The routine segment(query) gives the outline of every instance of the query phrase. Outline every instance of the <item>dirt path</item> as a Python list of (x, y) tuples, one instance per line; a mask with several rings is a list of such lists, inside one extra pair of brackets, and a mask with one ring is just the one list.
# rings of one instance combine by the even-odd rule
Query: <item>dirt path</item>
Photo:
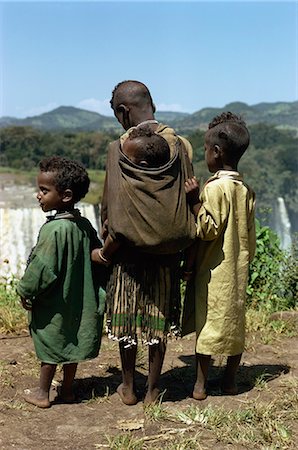
[[(259, 336), (255, 334), (248, 337), (248, 349), (244, 355), (239, 374), (239, 395), (233, 397), (221, 396), (215, 386), (204, 402), (197, 402), (191, 398), (192, 385), (194, 378), (194, 336), (169, 343), (162, 375), (162, 389), (166, 390), (163, 396), (162, 408), (157, 409), (158, 416), (154, 418), (144, 411), (142, 401), (131, 407), (122, 404), (116, 392), (121, 376), (117, 345), (103, 337), (101, 355), (93, 361), (83, 363), (79, 366), (75, 388), (77, 402), (71, 405), (53, 404), (49, 410), (41, 410), (23, 402), (22, 395), (25, 388), (37, 385), (39, 369), (30, 337), (0, 338), (0, 450), (70, 449), (74, 450), (103, 448), (120, 449), (189, 449), (196, 448), (200, 449), (293, 448), (298, 448), (297, 407), (298, 363), (298, 337), (278, 338), (266, 345), (261, 342)], [(284, 438), (285, 446), (279, 447), (274, 446), (274, 432), (266, 439), (273, 442), (266, 447), (259, 441), (245, 444), (243, 439), (234, 440), (224, 435), (225, 430), (233, 431), (234, 423), (228, 423), (226, 428), (220, 428), (232, 410), (257, 410), (258, 405), (262, 405), (264, 422), (275, 419), (269, 414), (275, 401), (283, 404), (273, 415), (277, 415), (282, 408), (288, 408), (289, 413), (286, 419), (286, 426), (289, 431), (289, 439)], [(193, 421), (173, 420), (177, 412), (189, 411), (191, 406), (204, 411), (227, 411), (225, 415), (214, 429), (202, 420)], [(137, 385), (141, 395), (146, 381), (147, 351), (143, 350), (138, 354)], [(220, 374), (223, 360), (216, 359), (210, 372), (210, 378), (214, 379)], [(134, 444), (115, 443), (118, 436), (126, 436), (127, 440), (134, 438)], [(56, 386), (62, 377), (59, 370), (55, 378)], [(52, 393), (54, 399), (56, 391), (54, 385)], [(167, 412), (162, 417), (160, 409)]]

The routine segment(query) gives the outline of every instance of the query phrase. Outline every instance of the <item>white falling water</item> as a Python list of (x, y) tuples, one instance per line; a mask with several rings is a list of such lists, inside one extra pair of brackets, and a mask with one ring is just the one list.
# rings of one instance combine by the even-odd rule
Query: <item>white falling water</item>
[(277, 234), (280, 240), (280, 245), (283, 250), (290, 250), (292, 242), (291, 233), (291, 225), (288, 214), (286, 206), (283, 197), (277, 197), (277, 206), (275, 212), (275, 216), (274, 227)]
[[(46, 220), (46, 215), (39, 207), (23, 208), (14, 208), (0, 207), (0, 279), (10, 280), (12, 276), (19, 278), (23, 273), (25, 268), (27, 259), (30, 253), (32, 248), (36, 243), (40, 228)], [(99, 232), (98, 221), (96, 214), (96, 210), (94, 206), (86, 203), (81, 203), (77, 205), (81, 212), (82, 216), (87, 217), (90, 221), (95, 229)]]

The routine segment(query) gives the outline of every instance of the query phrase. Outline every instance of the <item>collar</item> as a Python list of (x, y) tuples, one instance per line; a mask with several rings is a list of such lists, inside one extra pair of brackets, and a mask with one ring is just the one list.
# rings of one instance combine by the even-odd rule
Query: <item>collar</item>
[(218, 179), (228, 179), (241, 183), (243, 182), (243, 177), (240, 173), (236, 171), (226, 170), (219, 170), (211, 177), (207, 180), (206, 184), (208, 184), (208, 183)]
[(79, 209), (72, 209), (74, 210), (58, 212), (54, 210), (54, 214), (51, 214), (47, 216), (47, 221), (50, 221), (58, 219), (76, 219), (81, 216)]
[(133, 128), (138, 128), (146, 124), (158, 124), (158, 121), (154, 119), (148, 119), (150, 120), (146, 120), (140, 123), (134, 127), (130, 127)]

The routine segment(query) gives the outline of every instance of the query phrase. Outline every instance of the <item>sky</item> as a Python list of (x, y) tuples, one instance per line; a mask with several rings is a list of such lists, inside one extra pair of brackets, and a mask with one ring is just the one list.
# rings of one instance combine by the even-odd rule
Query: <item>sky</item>
[(263, 102), (296, 101), (298, 96), (298, 1), (292, 1), (130, 1), (34, 1), (0, 1), (0, 116), (25, 117), (38, 115), (61, 106), (74, 106), (107, 115), (112, 115), (109, 102), (113, 88), (118, 82), (129, 79), (139, 80), (148, 85), (158, 111), (178, 111), (192, 113), (206, 107), (223, 107), (232, 101), (241, 101), (251, 105)]

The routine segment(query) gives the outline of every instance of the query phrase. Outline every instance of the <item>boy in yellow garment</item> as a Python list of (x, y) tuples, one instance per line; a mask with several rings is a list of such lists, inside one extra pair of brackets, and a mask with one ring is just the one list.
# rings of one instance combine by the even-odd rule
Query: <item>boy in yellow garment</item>
[(237, 387), (235, 378), (244, 348), (245, 330), (245, 305), (249, 263), (254, 257), (256, 240), (254, 216), (255, 204), (255, 194), (244, 182), (237, 168), (239, 160), (249, 145), (249, 133), (244, 122), (234, 114), (227, 112), (213, 119), (205, 136), (205, 158), (209, 171), (214, 174), (206, 183), (199, 198), (199, 188), (197, 180), (193, 178), (186, 181), (186, 190), (197, 217), (197, 242), (189, 253), (185, 266), (184, 280), (190, 279), (187, 285), (183, 323), (183, 334), (187, 334), (195, 330), (197, 335), (196, 348), (197, 375), (193, 393), (194, 399), (201, 400), (206, 398), (206, 383), (211, 355), (227, 355), (227, 363), (221, 386), (222, 392), (226, 394), (237, 394)]

